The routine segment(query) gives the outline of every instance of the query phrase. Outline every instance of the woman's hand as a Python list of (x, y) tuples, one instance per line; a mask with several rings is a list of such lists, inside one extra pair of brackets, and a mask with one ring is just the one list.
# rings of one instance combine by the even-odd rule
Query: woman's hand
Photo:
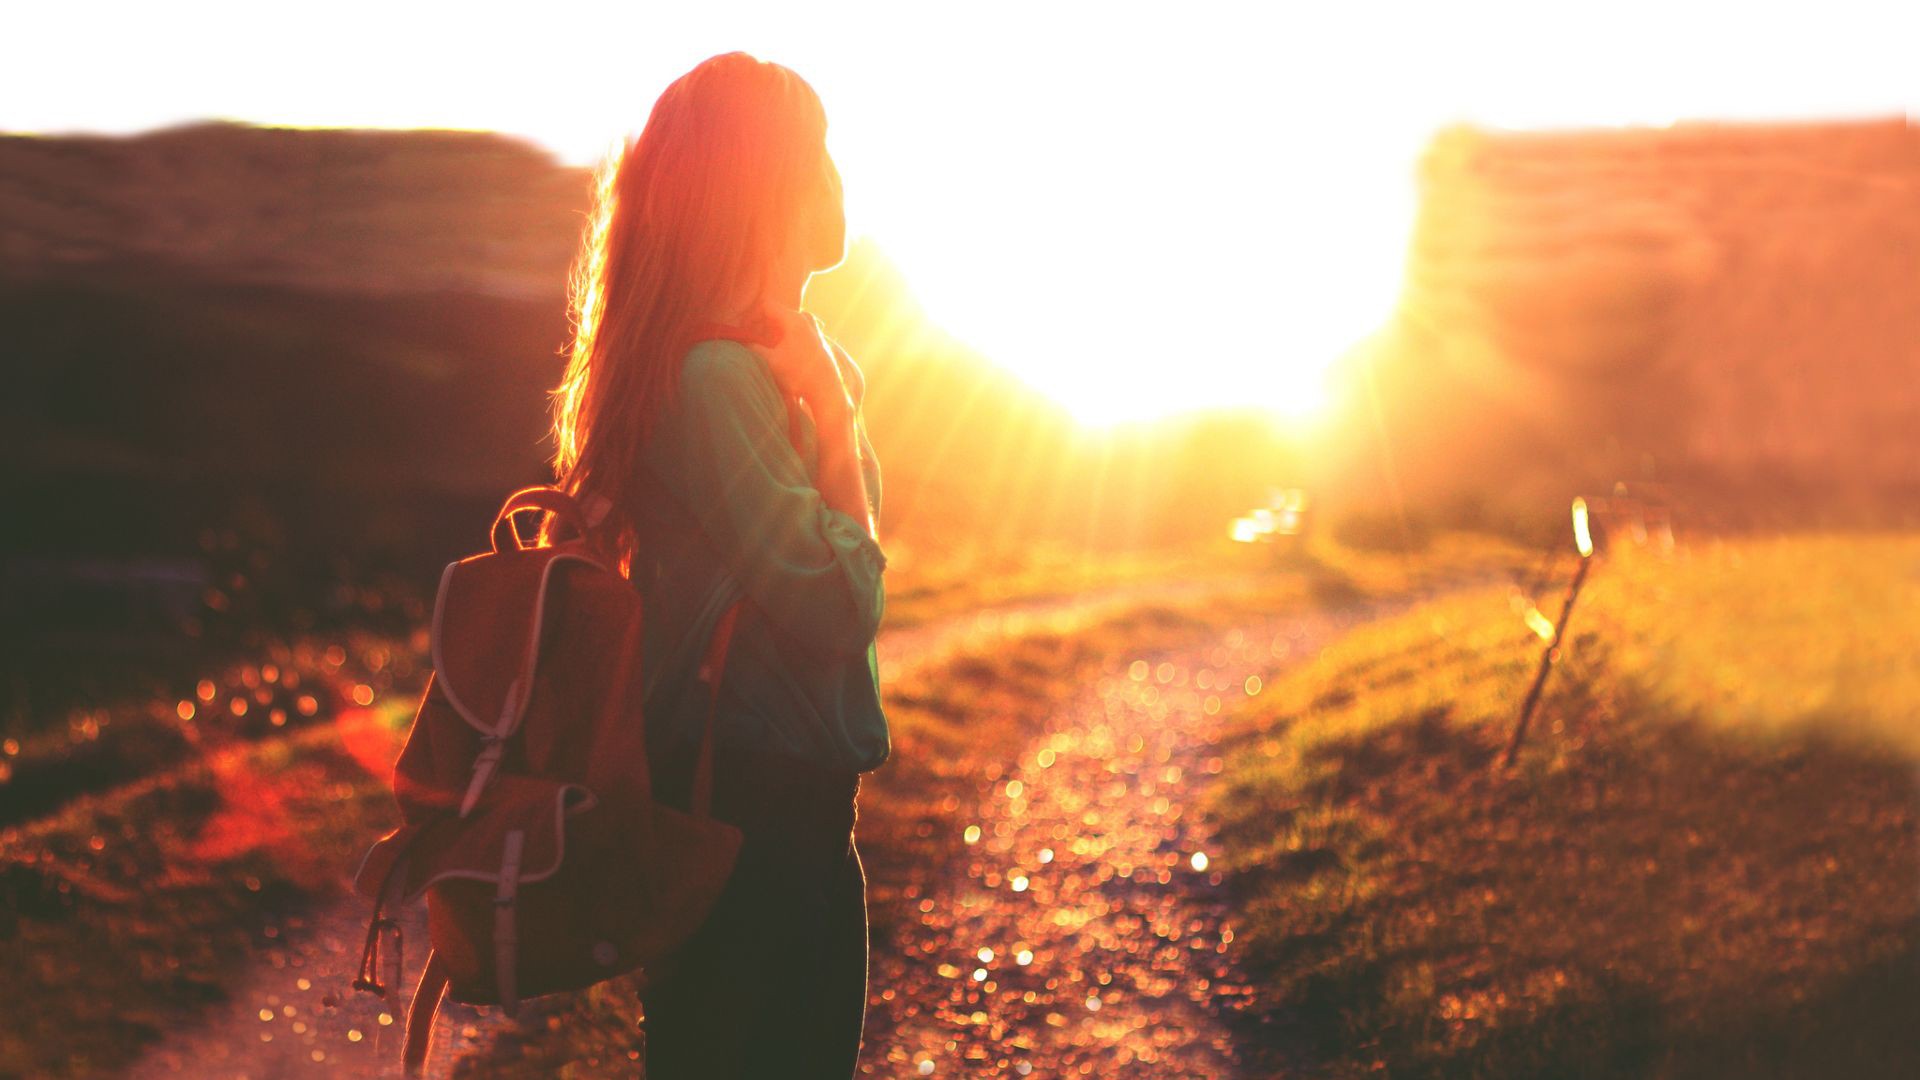
[(787, 396), (805, 401), (814, 412), (842, 410), (851, 411), (852, 401), (840, 361), (814, 316), (798, 309), (772, 309), (770, 316), (783, 332), (778, 346), (756, 348), (766, 360), (776, 382)]
[(780, 343), (772, 348), (753, 346), (765, 358), (782, 393), (803, 402), (812, 415), (818, 439), (818, 464), (815, 481), (826, 505), (858, 521), (869, 535), (877, 539), (877, 524), (873, 519), (860, 457), (855, 401), (864, 384), (857, 366), (826, 338), (815, 317), (801, 310), (776, 309), (768, 313), (782, 331)]

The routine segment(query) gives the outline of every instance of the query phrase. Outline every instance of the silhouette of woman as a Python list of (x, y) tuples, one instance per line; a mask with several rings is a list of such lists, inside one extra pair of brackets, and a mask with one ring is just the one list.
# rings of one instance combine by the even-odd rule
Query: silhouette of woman
[(866, 878), (853, 837), (859, 777), (888, 760), (891, 739), (879, 701), (874, 641), (883, 608), (878, 469), (859, 416), (863, 382), (855, 364), (799, 306), (807, 279), (844, 258), (845, 226), (840, 177), (825, 147), (826, 117), (814, 90), (792, 70), (736, 51), (707, 59), (673, 83), (656, 102), (641, 133), (604, 163), (572, 290), (572, 360), (554, 397), (557, 482), (569, 492), (607, 496), (617, 509), (607, 540), (645, 600), (648, 739), (658, 798), (685, 808), (705, 689), (688, 659), (737, 596), (747, 598), (717, 701), (713, 811), (745, 832), (739, 865), (707, 923), (644, 992), (648, 1076), (654, 1080), (849, 1078), (855, 1070), (867, 1002)]

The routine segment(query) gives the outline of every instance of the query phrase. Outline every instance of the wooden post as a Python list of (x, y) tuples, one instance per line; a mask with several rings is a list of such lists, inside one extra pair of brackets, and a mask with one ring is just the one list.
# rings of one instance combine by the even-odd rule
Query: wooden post
[(1571, 582), (1551, 639), (1542, 655), (1538, 668), (1509, 741), (1501, 758), (1500, 767), (1506, 769), (1513, 765), (1559, 649), (1574, 606), (1592, 563), (1593, 551), (1585, 499), (1575, 498), (1572, 511), (1575, 536), (1581, 557), (1577, 571)]

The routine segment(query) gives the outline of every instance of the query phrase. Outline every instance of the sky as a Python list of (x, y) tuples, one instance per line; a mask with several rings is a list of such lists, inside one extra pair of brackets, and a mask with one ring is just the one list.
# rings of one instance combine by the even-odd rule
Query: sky
[(738, 48), (793, 67), (819, 90), (829, 115), (829, 144), (845, 178), (851, 228), (889, 253), (936, 322), (1094, 422), (1140, 419), (1192, 408), (1247, 405), (1302, 416), (1319, 401), (1325, 369), (1390, 315), (1416, 202), (1415, 162), (1432, 133), (1452, 123), (1530, 130), (1737, 120), (1920, 116), (1920, 4), (1886, 3), (1378, 3), (908, 3), (682, 2), (475, 4), (386, 2), (8, 3), (8, 61), (0, 67), (0, 131), (128, 133), (210, 116), (276, 125), (479, 128), (520, 134), (579, 164), (640, 125), (658, 92), (701, 58)]

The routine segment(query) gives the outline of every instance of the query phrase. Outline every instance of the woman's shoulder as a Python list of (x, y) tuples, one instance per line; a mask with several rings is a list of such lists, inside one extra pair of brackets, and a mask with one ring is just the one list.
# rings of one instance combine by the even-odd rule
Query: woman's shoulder
[(767, 363), (752, 347), (734, 340), (715, 338), (694, 342), (682, 356), (676, 405), (671, 411), (681, 423), (693, 425), (688, 431), (706, 429), (718, 421), (726, 428), (757, 431), (763, 428), (787, 429), (786, 403)]
[(744, 394), (757, 396), (764, 392), (778, 393), (778, 388), (764, 359), (748, 345), (731, 339), (714, 338), (696, 341), (684, 352), (680, 375), (683, 388), (699, 393), (706, 392), (737, 396)]

